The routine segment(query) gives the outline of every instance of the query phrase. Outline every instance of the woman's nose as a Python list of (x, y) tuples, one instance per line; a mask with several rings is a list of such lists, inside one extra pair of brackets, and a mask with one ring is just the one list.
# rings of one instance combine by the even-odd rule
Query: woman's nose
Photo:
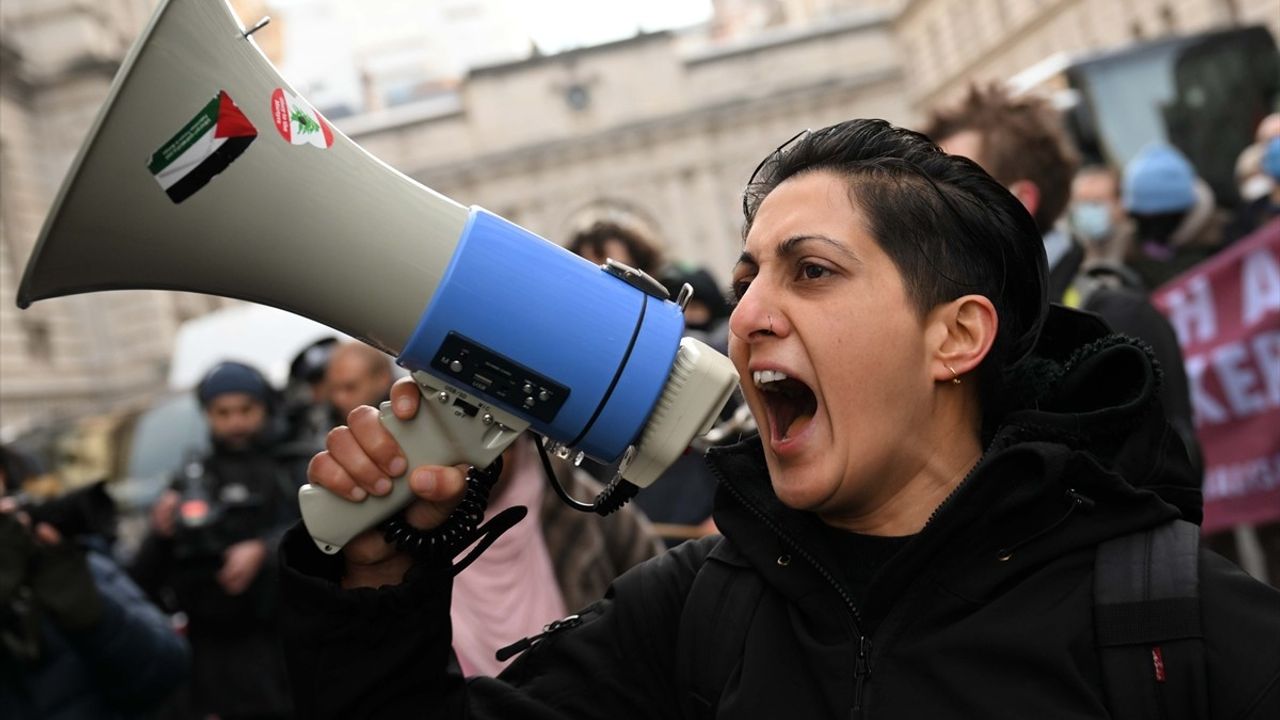
[(781, 313), (767, 301), (766, 293), (759, 289), (757, 283), (749, 287), (737, 304), (730, 318), (730, 329), (732, 333), (742, 339), (750, 341), (763, 337), (776, 335), (785, 330), (785, 323)]

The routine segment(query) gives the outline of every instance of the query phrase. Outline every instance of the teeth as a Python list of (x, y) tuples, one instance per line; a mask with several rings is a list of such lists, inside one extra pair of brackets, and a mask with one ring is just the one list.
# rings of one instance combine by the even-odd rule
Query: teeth
[(753, 376), (754, 384), (758, 387), (762, 387), (767, 384), (787, 379), (788, 376), (784, 373), (779, 371), (764, 370), (762, 371), (754, 371)]

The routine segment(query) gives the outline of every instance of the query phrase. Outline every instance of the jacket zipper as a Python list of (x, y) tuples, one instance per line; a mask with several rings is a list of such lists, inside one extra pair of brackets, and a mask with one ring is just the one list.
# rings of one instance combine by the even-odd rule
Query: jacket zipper
[(872, 646), (870, 640), (861, 630), (862, 621), (856, 605), (840, 582), (814, 557), (769, 517), (766, 513), (751, 502), (731, 483), (726, 480), (718, 467), (711, 463), (711, 469), (720, 481), (738, 501), (755, 515), (776, 535), (780, 538), (797, 554), (808, 562), (833, 588), (849, 610), (853, 636), (858, 648), (855, 664), (855, 681), (854, 704), (849, 717), (854, 718), (861, 715), (864, 684), (871, 674), (871, 656)]
[(543, 632), (523, 638), (510, 645), (499, 649), (495, 655), (498, 661), (503, 662), (516, 655), (529, 649), (545, 638), (560, 631), (576, 627), (583, 623), (582, 617), (578, 614), (574, 614), (550, 623), (543, 628)]

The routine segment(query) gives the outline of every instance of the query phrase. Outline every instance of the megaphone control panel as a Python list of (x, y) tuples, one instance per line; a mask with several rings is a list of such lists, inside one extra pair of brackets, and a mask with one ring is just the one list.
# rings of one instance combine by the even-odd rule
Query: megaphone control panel
[(450, 378), (454, 381), (523, 411), (542, 423), (551, 423), (569, 395), (570, 388), (518, 364), (455, 332), (450, 332), (430, 364), (437, 375)]

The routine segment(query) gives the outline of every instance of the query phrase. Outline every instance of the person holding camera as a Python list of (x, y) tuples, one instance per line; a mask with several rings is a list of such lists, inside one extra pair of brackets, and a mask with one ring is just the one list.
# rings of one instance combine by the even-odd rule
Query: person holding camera
[(87, 505), (109, 501), (98, 484), (48, 501), (32, 501), (21, 494), (24, 469), (20, 456), (0, 445), (0, 717), (13, 720), (139, 717), (160, 705), (185, 678), (189, 665), (189, 649), (162, 614), (111, 558), (101, 535), (88, 531), (97, 523)]
[(276, 548), (285, 528), (299, 517), (296, 496), (305, 466), (288, 454), (276, 416), (276, 392), (258, 370), (237, 362), (222, 362), (210, 370), (195, 389), (210, 429), (213, 450), (204, 458), (193, 458), (152, 507), (150, 532), (136, 558), (133, 571), (140, 584), (188, 620), (187, 632), (193, 649), (193, 675), (190, 690), (192, 708), (199, 716), (273, 718), (290, 716), (291, 704), (277, 632), (278, 606), (274, 564)]

